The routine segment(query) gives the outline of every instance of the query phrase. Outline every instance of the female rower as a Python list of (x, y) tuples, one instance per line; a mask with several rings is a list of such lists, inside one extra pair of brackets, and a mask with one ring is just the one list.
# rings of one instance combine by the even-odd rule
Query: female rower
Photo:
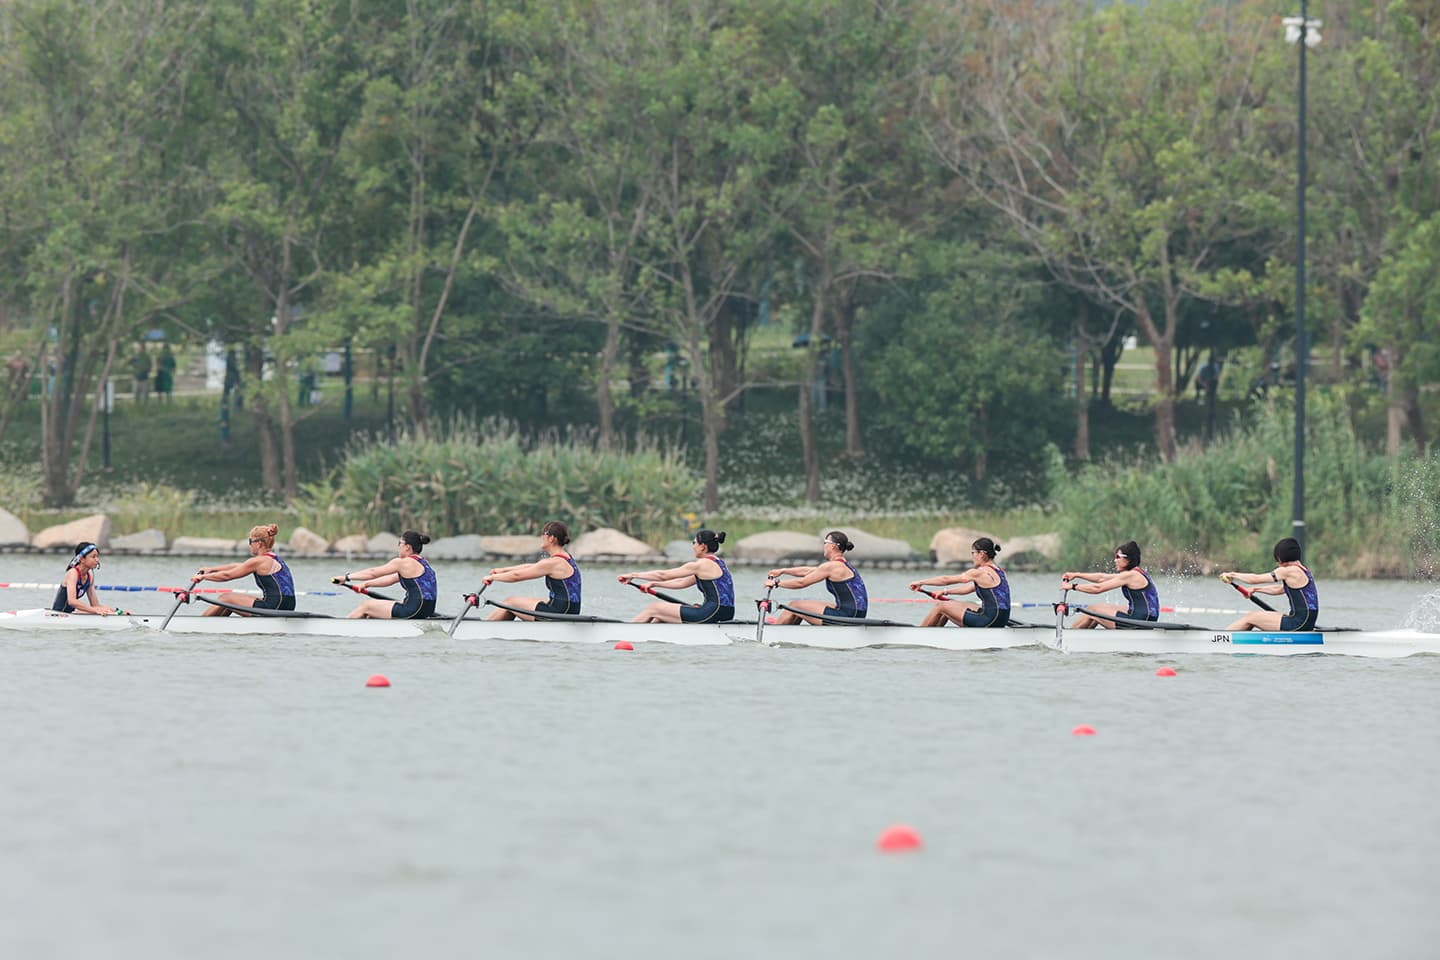
[(412, 530), (402, 533), (397, 545), (397, 556), (384, 564), (335, 578), (332, 582), (347, 584), (363, 590), (393, 585), (398, 582), (404, 590), (405, 597), (399, 601), (371, 597), (363, 600), (347, 617), (353, 619), (422, 619), (434, 616), (437, 593), (436, 572), (421, 554), (425, 543), (430, 542), (430, 537)]
[[(253, 526), (248, 537), (248, 545), (251, 555), (247, 560), (210, 567), (202, 567), (192, 579), (192, 585), (202, 581), (227, 582), (251, 575), (262, 592), (261, 598), (235, 592), (222, 593), (217, 599), (231, 606), (275, 610), (294, 610), (296, 605), (293, 575), (288, 565), (273, 552), (274, 542), (280, 528), (274, 524)], [(205, 611), (204, 616), (225, 616), (235, 612), (228, 607), (211, 604)]]
[[(483, 581), (487, 584), (496, 580), (503, 582), (517, 582), (544, 577), (549, 594), (546, 599), (520, 596), (507, 597), (503, 602), (508, 606), (544, 613), (579, 614), (581, 610), (581, 575), (575, 562), (564, 549), (570, 540), (567, 526), (561, 521), (550, 521), (542, 528), (541, 547), (546, 556), (541, 560), (530, 563), (492, 569)], [(495, 620), (520, 619), (530, 621), (538, 619), (532, 615), (497, 607), (488, 619)]]
[(692, 543), (695, 559), (675, 568), (622, 574), (618, 576), (619, 583), (629, 583), (633, 580), (649, 581), (646, 590), (652, 593), (654, 588), (677, 589), (694, 585), (702, 592), (703, 600), (698, 604), (685, 604), (658, 600), (647, 605), (631, 622), (703, 623), (724, 622), (734, 619), (734, 589), (731, 575), (726, 565), (716, 554), (726, 537), (726, 533), (703, 529), (696, 533)]
[[(1068, 572), (1062, 575), (1062, 587), (1088, 594), (1099, 594), (1120, 588), (1128, 603), (1125, 607), (1113, 604), (1097, 604), (1088, 607), (1096, 613), (1112, 616), (1122, 615), (1131, 620), (1158, 621), (1159, 607), (1158, 592), (1148, 572), (1141, 568), (1141, 550), (1133, 539), (1117, 547), (1114, 556), (1115, 574), (1097, 572)], [(1071, 625), (1072, 629), (1117, 627), (1115, 622), (1083, 614)]]
[(938, 601), (922, 620), (921, 626), (942, 626), (948, 621), (964, 627), (1004, 627), (1009, 623), (1011, 603), (1008, 580), (1003, 570), (995, 562), (995, 556), (1002, 550), (1001, 546), (988, 537), (981, 537), (972, 542), (973, 567), (959, 574), (931, 577), (911, 582), (910, 589), (917, 590), (926, 585), (948, 586), (958, 584), (954, 590), (940, 591), (941, 596), (975, 594), (980, 601), (979, 605), (950, 600)]
[[(855, 546), (842, 531), (830, 531), (824, 538), (822, 546), (824, 562), (816, 566), (773, 569), (767, 573), (766, 586), (787, 589), (800, 589), (823, 581), (834, 599), (832, 605), (816, 600), (799, 600), (790, 605), (804, 613), (782, 611), (774, 622), (778, 624), (794, 624), (802, 621), (813, 624), (823, 623), (819, 615), (863, 619), (868, 613), (868, 598), (863, 579), (843, 556)], [(783, 575), (797, 579), (780, 580)]]
[(1247, 614), (1225, 629), (1229, 631), (1254, 630), (1295, 632), (1314, 630), (1318, 615), (1318, 593), (1313, 574), (1303, 565), (1301, 547), (1295, 538), (1283, 538), (1275, 544), (1273, 556), (1278, 565), (1273, 571), (1266, 573), (1225, 572), (1220, 575), (1221, 581), (1257, 585), (1245, 593), (1284, 594), (1290, 602), (1290, 610), (1286, 615), (1277, 611), (1259, 610)]
[(90, 542), (81, 542), (77, 546), (59, 586), (51, 609), (57, 612), (99, 615), (114, 615), (120, 613), (118, 609), (98, 604), (92, 574), (101, 565), (97, 546)]

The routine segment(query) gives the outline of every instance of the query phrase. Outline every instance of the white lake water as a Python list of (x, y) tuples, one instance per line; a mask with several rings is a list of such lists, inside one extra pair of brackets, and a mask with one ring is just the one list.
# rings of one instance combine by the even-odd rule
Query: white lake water
[[(644, 646), (626, 653), (599, 646), (488, 641), (220, 638), (0, 632), (0, 957), (827, 957), (1435, 957), (1439, 952), (1440, 658), (1068, 655), (1037, 649), (968, 653)], [(1433, 584), (1331, 582), (1321, 579), (1322, 620), (1346, 626), (1440, 628)], [(99, 583), (182, 583), (191, 561), (110, 558)], [(1242, 609), (1242, 598), (1212, 579), (1158, 580), (1166, 605)], [(614, 571), (587, 567), (587, 612), (617, 615), (638, 609), (643, 597), (613, 583)], [(0, 556), (0, 582), (58, 579), (63, 558)], [(873, 841), (894, 822), (913, 824), (926, 844), (916, 855), (880, 855)], [(479, 577), (478, 566), (441, 564), (442, 611)], [(872, 598), (902, 598), (913, 572), (865, 571)], [(1054, 600), (1055, 576), (1015, 575), (1016, 600)], [(300, 586), (321, 589), (342, 564), (299, 561)], [(168, 610), (166, 596), (138, 593), (119, 601), (144, 613)], [(48, 594), (3, 590), (5, 609), (48, 604)], [(887, 618), (918, 620), (922, 604), (875, 604)], [(759, 571), (736, 570), (741, 598), (759, 595)], [(313, 598), (316, 609), (346, 610), (350, 598)], [(1178, 616), (1212, 626), (1234, 617), (1219, 613)], [(376, 671), (392, 679), (388, 690), (363, 686)], [(1094, 725), (1096, 737), (1071, 737), (1075, 724)]]

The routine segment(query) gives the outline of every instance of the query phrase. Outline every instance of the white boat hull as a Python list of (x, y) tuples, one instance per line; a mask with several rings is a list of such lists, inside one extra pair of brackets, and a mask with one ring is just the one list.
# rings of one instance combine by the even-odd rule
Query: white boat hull
[[(482, 640), (487, 639), (604, 644), (611, 645), (625, 640), (633, 644), (656, 643), (691, 646), (729, 645), (733, 640), (726, 625), (714, 624), (615, 623), (603, 622), (530, 622), (514, 620), (500, 621), (471, 620), (466, 619), (456, 628), (456, 640)], [(749, 628), (752, 641), (754, 625)]]
[[(315, 636), (390, 639), (422, 637), (430, 624), (448, 625), (448, 621), (352, 620), (340, 618), (289, 618), (240, 616), (208, 617), (193, 615), (176, 615), (169, 623), (166, 633), (181, 635), (232, 636)], [(142, 630), (156, 633), (165, 621), (165, 616), (102, 616), (60, 613), (45, 608), (0, 612), (0, 629), (41, 632), (82, 630), (112, 632)]]
[[(976, 629), (890, 625), (845, 626), (767, 625), (762, 633), (765, 646), (849, 650), (890, 647), (972, 651), (1044, 646), (1070, 653), (1297, 655), (1319, 653), (1391, 658), (1423, 653), (1440, 654), (1440, 634), (1409, 630), (1288, 633), (1193, 630), (1066, 630), (1058, 648), (1053, 628)], [(538, 622), (465, 619), (455, 631), (456, 640), (513, 640), (614, 645), (618, 643), (708, 646), (755, 642), (755, 624), (646, 624), (599, 622)], [(167, 629), (169, 634), (215, 636), (316, 636), (367, 639), (406, 639), (445, 631), (448, 619), (405, 621), (328, 618), (206, 617), (190, 615), (173, 617)], [(34, 632), (117, 631), (158, 632), (164, 616), (96, 616), (32, 609), (0, 613), (0, 629)]]

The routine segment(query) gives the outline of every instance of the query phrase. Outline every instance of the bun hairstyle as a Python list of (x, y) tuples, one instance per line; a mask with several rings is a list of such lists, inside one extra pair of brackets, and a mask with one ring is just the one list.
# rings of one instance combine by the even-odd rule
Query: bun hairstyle
[(695, 534), (694, 541), (704, 546), (709, 554), (719, 553), (720, 546), (726, 539), (726, 532), (717, 532), (707, 529), (701, 529)]
[(842, 552), (848, 552), (854, 549), (855, 545), (851, 542), (846, 534), (837, 530), (833, 530), (825, 535), (825, 540), (834, 544), (840, 548)]
[(998, 543), (987, 537), (981, 537), (972, 542), (972, 550), (985, 554), (988, 560), (993, 561), (1002, 548)]
[(1294, 538), (1284, 538), (1277, 542), (1273, 552), (1274, 558), (1278, 563), (1293, 562), (1298, 562), (1302, 560), (1302, 552), (1299, 542)]
[(542, 536), (550, 536), (554, 538), (560, 546), (566, 546), (570, 541), (570, 537), (567, 525), (560, 521), (551, 521), (546, 523), (542, 529)]
[(248, 535), (250, 539), (263, 541), (263, 545), (266, 550), (272, 549), (274, 545), (275, 539), (279, 532), (279, 526), (274, 524), (267, 525), (257, 525), (252, 527)]
[(1116, 554), (1125, 556), (1131, 569), (1139, 567), (1141, 562), (1141, 551), (1139, 545), (1133, 540), (1116, 547)]
[(97, 550), (96, 544), (87, 541), (78, 543), (71, 561), (67, 565), (67, 569), (77, 566), (84, 557)]
[(403, 532), (399, 538), (409, 546), (414, 554), (421, 554), (423, 545), (432, 541), (430, 537), (412, 530)]

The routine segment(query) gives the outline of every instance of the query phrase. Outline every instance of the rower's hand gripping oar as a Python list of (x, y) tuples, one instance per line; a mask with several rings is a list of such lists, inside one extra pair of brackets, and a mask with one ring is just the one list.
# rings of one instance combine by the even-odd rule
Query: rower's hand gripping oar
[(361, 587), (350, 583), (348, 578), (344, 577), (333, 577), (330, 581), (334, 584), (343, 586), (354, 592), (370, 598), (388, 602), (397, 602), (396, 598), (375, 592), (367, 588)]
[[(177, 596), (175, 605), (165, 618), (160, 628), (160, 632), (164, 632), (182, 604), (190, 602), (190, 590), (183, 589), (176, 591)], [(190, 589), (198, 582), (198, 577), (191, 581)]]
[(1258, 607), (1268, 612), (1277, 612), (1268, 603), (1255, 595), (1255, 591), (1223, 575), (1221, 579), (1235, 589), (1243, 596), (1248, 599)]
[(664, 602), (673, 603), (682, 606), (686, 606), (687, 602), (682, 599), (666, 593), (655, 590), (651, 584), (647, 582), (643, 582), (632, 579), (626, 582), (631, 586)]
[(767, 620), (767, 616), (771, 609), (771, 594), (774, 588), (774, 582), (767, 582), (764, 598), (756, 601), (757, 607), (757, 621), (756, 642), (760, 645), (763, 641), (763, 631)]
[(460, 612), (451, 623), (447, 632), (449, 637), (453, 638), (456, 629), (461, 621), (472, 608), (478, 607), (480, 599), (492, 581), (488, 578), (483, 581), (481, 587), (476, 593), (464, 595), (464, 604)]

